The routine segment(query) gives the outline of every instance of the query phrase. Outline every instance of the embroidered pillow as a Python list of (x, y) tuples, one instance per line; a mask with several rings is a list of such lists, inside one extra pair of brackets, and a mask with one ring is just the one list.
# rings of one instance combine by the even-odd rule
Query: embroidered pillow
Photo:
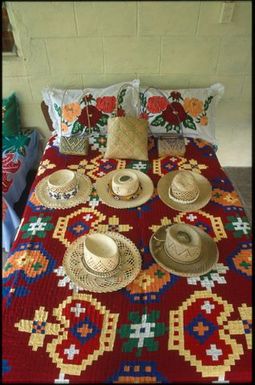
[[(215, 136), (215, 110), (217, 104), (224, 92), (224, 85), (217, 83), (208, 88), (169, 90), (159, 90), (151, 88), (146, 91), (147, 87), (141, 88), (140, 92), (141, 110), (141, 117), (148, 119), (149, 125), (152, 135), (157, 136), (165, 136), (170, 133), (180, 132), (180, 124), (182, 127), (183, 135), (187, 137), (201, 138), (214, 144), (218, 143)], [(167, 97), (165, 99), (162, 93)]]
[(14, 136), (20, 134), (21, 126), (19, 108), (18, 100), (17, 99), (15, 93), (14, 93), (10, 96), (2, 100), (2, 136), (9, 137)]
[[(78, 134), (89, 133), (90, 129), (94, 133), (106, 134), (107, 130), (107, 122), (109, 117), (112, 117), (115, 109), (118, 92), (121, 86), (126, 83), (131, 84), (136, 88), (136, 90), (131, 87), (123, 88), (119, 96), (118, 105), (117, 116), (137, 116), (137, 105), (138, 103), (136, 94), (139, 92), (139, 80), (132, 80), (134, 81), (120, 83), (104, 88), (68, 89), (68, 90), (52, 88), (47, 88), (42, 91), (43, 99), (48, 107), (50, 117), (52, 121), (53, 127), (58, 136), (62, 135), (67, 137)], [(62, 133), (60, 131), (60, 120), (61, 124)]]

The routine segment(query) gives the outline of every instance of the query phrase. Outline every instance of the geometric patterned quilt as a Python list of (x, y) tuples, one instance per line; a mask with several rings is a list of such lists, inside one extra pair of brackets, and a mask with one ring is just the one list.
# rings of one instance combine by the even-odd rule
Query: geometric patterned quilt
[[(19, 229), (3, 271), (3, 332), (2, 351), (4, 383), (123, 383), (243, 383), (251, 381), (252, 318), (251, 303), (252, 248), (251, 228), (238, 195), (220, 165), (212, 146), (207, 142), (196, 139), (186, 139), (186, 152), (184, 157), (169, 156), (158, 158), (155, 139), (149, 141), (149, 161), (103, 159), (106, 138), (100, 135), (92, 139), (88, 157), (61, 155), (55, 143), (55, 137), (50, 138), (39, 166), (38, 173), (32, 187)], [(137, 278), (126, 287), (113, 293), (92, 293), (76, 286), (65, 273), (62, 263), (63, 256), (70, 243), (91, 230), (119, 232), (132, 240), (139, 249), (142, 257), (142, 269)], [(61, 210), (47, 209), (39, 203), (34, 194), (35, 185), (45, 176), (61, 168), (68, 168), (89, 176), (94, 186), (97, 179), (115, 169), (128, 168), (139, 170), (149, 175), (153, 181), (155, 189), (152, 198), (140, 207), (122, 210), (111, 208), (101, 202), (94, 187), (87, 201), (73, 208)], [(148, 245), (151, 235), (162, 225), (181, 222), (197, 226), (209, 234), (217, 243), (219, 251), (219, 260), (213, 270), (203, 276), (189, 278), (179, 277), (166, 271), (157, 264), (150, 254)], [(175, 211), (160, 201), (156, 190), (157, 182), (162, 175), (177, 169), (193, 171), (205, 176), (211, 183), (213, 189), (211, 201), (200, 210), (188, 213)]]

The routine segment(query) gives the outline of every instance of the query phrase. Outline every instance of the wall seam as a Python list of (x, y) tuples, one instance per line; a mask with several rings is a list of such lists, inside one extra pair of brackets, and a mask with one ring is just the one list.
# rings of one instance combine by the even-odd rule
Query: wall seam
[(195, 35), (196, 38), (198, 35), (198, 30), (200, 19), (201, 12), (201, 8), (202, 4), (201, 6), (201, 1), (200, 1), (198, 13), (197, 22), (195, 32), (194, 36)]
[(223, 37), (221, 37), (219, 42), (218, 45), (218, 53), (217, 57), (216, 64), (215, 74), (219, 75), (218, 70), (219, 72), (219, 62), (221, 51), (221, 50), (223, 43)]
[(49, 55), (47, 41), (47, 39), (44, 39), (45, 45), (45, 47), (46, 55), (49, 67), (49, 76), (53, 75), (52, 74), (52, 69), (50, 64)]
[(106, 73), (105, 62), (105, 50), (104, 39), (106, 38), (102, 37), (101, 38), (102, 49), (102, 53), (103, 69), (103, 75), (107, 74)]
[(140, 2), (136, 1), (136, 37), (138, 38), (140, 34), (140, 26), (139, 13), (140, 15), (139, 8), (139, 3)]
[(78, 31), (78, 21), (76, 11), (75, 2), (73, 2), (73, 9), (74, 17), (74, 21), (76, 33), (77, 38), (79, 36)]

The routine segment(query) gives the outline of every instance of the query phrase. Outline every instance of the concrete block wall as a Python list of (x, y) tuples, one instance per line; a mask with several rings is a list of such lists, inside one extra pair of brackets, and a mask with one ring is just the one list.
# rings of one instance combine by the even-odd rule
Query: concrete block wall
[(234, 13), (230, 23), (219, 23), (224, 1), (136, 1), (102, 2), (98, 1), (78, 2), (18, 2), (6, 1), (8, 10), (18, 48), (18, 57), (3, 57), (3, 97), (15, 91), (20, 101), (22, 122), (23, 126), (35, 126), (48, 138), (49, 133), (40, 109), (42, 87), (51, 86), (63, 88), (102, 87), (118, 82), (139, 78), (142, 84), (165, 88), (207, 87), (215, 82), (222, 82), (225, 87), (225, 94), (218, 106), (216, 134), (219, 142), (218, 156), (222, 166), (251, 166), (251, 1), (235, 1)]

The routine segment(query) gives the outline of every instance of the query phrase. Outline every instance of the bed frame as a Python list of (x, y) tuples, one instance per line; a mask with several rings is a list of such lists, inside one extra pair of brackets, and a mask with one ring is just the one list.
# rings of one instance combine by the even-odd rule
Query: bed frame
[(48, 126), (48, 127), (50, 131), (54, 131), (54, 129), (52, 125), (52, 121), (49, 115), (48, 107), (43, 100), (41, 103), (41, 109)]

